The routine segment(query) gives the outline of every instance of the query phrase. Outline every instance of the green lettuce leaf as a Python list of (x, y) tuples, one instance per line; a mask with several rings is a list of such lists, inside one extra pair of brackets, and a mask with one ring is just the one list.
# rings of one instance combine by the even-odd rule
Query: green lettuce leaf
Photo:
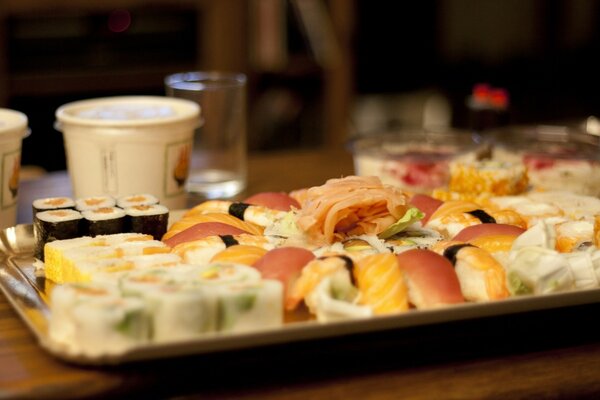
[(409, 226), (416, 222), (420, 220), (426, 215), (417, 208), (413, 207), (408, 209), (404, 215), (401, 218), (378, 235), (379, 239), (386, 239), (391, 237), (400, 232)]

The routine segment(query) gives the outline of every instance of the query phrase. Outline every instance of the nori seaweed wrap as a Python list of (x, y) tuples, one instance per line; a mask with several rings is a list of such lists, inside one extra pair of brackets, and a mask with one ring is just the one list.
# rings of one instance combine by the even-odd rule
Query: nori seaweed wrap
[(55, 210), (42, 211), (34, 214), (35, 257), (43, 261), (44, 259), (44, 245), (49, 242), (56, 240), (70, 239), (81, 236), (81, 225), (82, 217), (81, 213), (75, 210), (67, 209), (59, 209)]
[(95, 209), (82, 211), (83, 219), (82, 234), (92, 236), (113, 234), (126, 232), (125, 219), (125, 211), (116, 207), (104, 207)]
[(166, 233), (168, 225), (169, 212), (168, 208), (162, 205), (155, 204), (153, 205), (140, 205), (129, 207), (124, 211), (127, 215), (127, 230), (130, 232), (148, 234), (153, 236), (155, 240), (161, 240), (162, 236)]

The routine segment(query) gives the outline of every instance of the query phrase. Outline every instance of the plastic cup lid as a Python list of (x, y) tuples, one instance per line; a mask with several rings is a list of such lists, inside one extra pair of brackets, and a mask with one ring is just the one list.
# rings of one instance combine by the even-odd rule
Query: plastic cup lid
[(28, 119), (26, 115), (20, 112), (13, 110), (8, 109), (0, 108), (0, 135), (4, 135), (8, 134), (17, 133), (25, 135), (28, 131), (27, 127)]
[(154, 125), (159, 125), (198, 120), (200, 113), (200, 106), (193, 101), (175, 98), (156, 96), (120, 96), (83, 100), (65, 104), (58, 108), (55, 115), (59, 123), (58, 127), (63, 124), (72, 124), (81, 126), (127, 128)]

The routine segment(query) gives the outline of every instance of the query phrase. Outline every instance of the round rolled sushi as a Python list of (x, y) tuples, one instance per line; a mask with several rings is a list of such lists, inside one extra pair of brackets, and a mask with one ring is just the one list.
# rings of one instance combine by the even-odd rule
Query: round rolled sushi
[(150, 194), (134, 194), (132, 195), (121, 196), (117, 198), (117, 206), (124, 209), (135, 206), (148, 205), (158, 204), (159, 202), (158, 198)]
[(82, 211), (83, 219), (83, 229), (85, 234), (91, 236), (115, 234), (124, 232), (125, 228), (125, 211), (117, 207), (104, 207)]
[(127, 216), (127, 230), (130, 232), (152, 235), (156, 240), (160, 240), (167, 231), (169, 215), (169, 211), (167, 207), (157, 204), (151, 204), (149, 205), (136, 205), (126, 208), (125, 212)]
[(44, 259), (44, 247), (46, 243), (56, 240), (69, 239), (81, 236), (82, 229), (81, 224), (82, 218), (82, 214), (76, 210), (68, 209), (58, 209), (39, 212), (34, 215), (34, 220), (35, 252), (35, 257), (43, 261)]
[(75, 209), (76, 204), (74, 200), (68, 197), (50, 197), (48, 198), (43, 198), (37, 199), (32, 202), (32, 209), (34, 217), (38, 212), (53, 210), (62, 209)]
[(113, 197), (109, 196), (95, 196), (93, 197), (78, 198), (75, 202), (75, 206), (77, 210), (82, 211), (90, 210), (98, 208), (112, 207), (116, 206), (116, 201)]
[(465, 162), (457, 161), (450, 164), (450, 179), (448, 187), (451, 192), (476, 194), (488, 193), (495, 196), (516, 195), (523, 193), (528, 187), (529, 181), (526, 167), (521, 163), (502, 162), (486, 160)]

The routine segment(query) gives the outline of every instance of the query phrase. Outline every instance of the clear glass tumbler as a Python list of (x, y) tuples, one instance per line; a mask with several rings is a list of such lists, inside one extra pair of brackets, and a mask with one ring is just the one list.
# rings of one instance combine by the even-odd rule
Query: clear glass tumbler
[(246, 93), (246, 75), (239, 73), (191, 71), (172, 74), (165, 78), (165, 89), (168, 96), (195, 101), (200, 105), (202, 122), (195, 133), (191, 167), (186, 188), (188, 192), (208, 199), (233, 197), (246, 187), (247, 165), (247, 155), (246, 134), (247, 126)]

